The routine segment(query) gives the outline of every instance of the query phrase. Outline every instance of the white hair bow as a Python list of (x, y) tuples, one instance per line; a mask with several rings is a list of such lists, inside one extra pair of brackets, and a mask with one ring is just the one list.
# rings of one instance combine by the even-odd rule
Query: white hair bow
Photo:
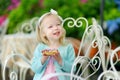
[[(39, 25), (39, 24), (44, 17), (48, 14), (51, 13), (52, 14), (56, 14), (57, 16), (57, 11), (56, 11), (53, 9), (51, 9), (50, 12), (48, 12), (41, 16), (38, 21), (38, 27)], [(58, 17), (62, 20), (62, 19), (59, 15)]]
[(49, 11), (53, 14), (57, 14), (57, 11), (56, 11), (52, 9)]

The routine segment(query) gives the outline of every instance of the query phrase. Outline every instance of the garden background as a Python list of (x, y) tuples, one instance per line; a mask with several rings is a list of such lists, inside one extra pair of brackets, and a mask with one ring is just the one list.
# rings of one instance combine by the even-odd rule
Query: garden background
[[(48, 12), (51, 8), (56, 10), (57, 12), (58, 10), (59, 15), (63, 17), (63, 19), (67, 17), (71, 17), (75, 18), (82, 17), (80, 16), (87, 18), (90, 23), (92, 17), (96, 18), (99, 23), (101, 18), (100, 13), (101, 13), (100, 11), (101, 1), (103, 0), (68, 0), (70, 1), (64, 0), (28, 0), (1, 0), (0, 3), (0, 26), (8, 17), (9, 21), (9, 22), (7, 30), (7, 34), (10, 34), (15, 33), (20, 24), (21, 24), (27, 20), (28, 20), (34, 17), (40, 17), (43, 13)], [(103, 6), (104, 4), (103, 13), (103, 17), (105, 26), (103, 25), (102, 27), (104, 31), (105, 35), (106, 35), (110, 38), (112, 42), (115, 42), (118, 46), (120, 43), (120, 39), (119, 34), (120, 36), (120, 1), (118, 0), (104, 0)], [(83, 27), (77, 31), (73, 30), (69, 29), (71, 30), (66, 29), (67, 31), (67, 36), (69, 36), (69, 35), (73, 37), (80, 38), (82, 37), (82, 34), (84, 30), (84, 27)], [(78, 35), (75, 35), (76, 34)]]
[[(100, 25), (101, 23), (101, 19), (103, 19), (103, 25), (101, 26), (103, 30), (105, 35), (111, 40), (112, 46), (113, 49), (118, 46), (120, 45), (120, 8), (120, 0), (103, 0), (105, 2), (103, 3), (102, 4), (102, 0), (4, 0), (0, 0), (0, 26), (1, 28), (3, 24), (6, 20), (10, 20), (9, 21), (7, 28), (6, 34), (12, 34), (16, 33), (20, 26), (22, 24), (28, 20), (30, 20), (35, 17), (39, 17), (46, 12), (50, 11), (50, 9), (55, 9), (62, 18), (64, 19), (67, 17), (72, 17), (76, 19), (76, 18), (81, 17), (86, 17), (89, 22), (90, 25), (92, 21), (90, 20), (94, 17), (97, 20)], [(76, 29), (76, 27), (72, 29), (67, 28), (69, 27), (64, 26), (67, 32), (67, 36), (73, 37), (78, 39), (81, 40), (85, 28), (83, 25), (80, 29)], [(101, 5), (103, 5), (103, 12), (102, 14), (101, 11)], [(103, 16), (102, 18), (101, 13)]]

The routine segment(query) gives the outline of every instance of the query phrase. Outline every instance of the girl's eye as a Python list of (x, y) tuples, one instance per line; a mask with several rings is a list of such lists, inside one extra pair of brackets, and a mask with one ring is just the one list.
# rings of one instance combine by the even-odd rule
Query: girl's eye
[(50, 28), (52, 28), (52, 26), (47, 27)]
[(62, 24), (58, 23), (57, 26), (58, 26)]

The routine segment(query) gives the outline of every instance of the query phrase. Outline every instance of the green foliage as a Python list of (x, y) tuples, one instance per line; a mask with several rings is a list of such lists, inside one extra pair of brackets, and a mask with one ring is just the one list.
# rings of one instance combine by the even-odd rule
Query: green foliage
[[(98, 17), (99, 11), (99, 6), (97, 6), (101, 3), (99, 1), (93, 0), (87, 0), (90, 2), (85, 3), (81, 3), (80, 0), (68, 0), (70, 1), (64, 0), (44, 0), (44, 6), (47, 11), (51, 10), (49, 9), (52, 8), (58, 11), (59, 15), (63, 17), (63, 19), (67, 17), (72, 17), (76, 19), (76, 18), (80, 17), (84, 17), (88, 19), (90, 23), (92, 21), (90, 21), (92, 17)], [(77, 27), (71, 29), (66, 26), (65, 27), (65, 28), (67, 32), (67, 36), (73, 36), (71, 37), (81, 38), (82, 35), (85, 28), (85, 26), (83, 26), (80, 28), (76, 29)], [(93, 3), (94, 1), (96, 5), (93, 5)], [(90, 8), (91, 10), (89, 13)], [(52, 4), (55, 3), (55, 5)], [(75, 35), (76, 34), (78, 35)]]
[[(30, 19), (34, 17), (39, 16), (39, 17), (46, 12), (48, 12), (51, 8), (56, 10), (60, 16), (64, 19), (67, 17), (71, 17), (75, 18), (75, 19), (79, 17), (83, 17), (87, 18), (87, 19), (89, 23), (89, 25), (90, 25), (92, 21), (91, 20), (92, 17), (96, 18), (99, 22), (100, 18), (100, 10), (101, 0), (88, 0), (88, 2), (84, 3), (81, 2), (81, 0), (43, 0), (43, 4), (42, 2), (41, 4), (44, 6), (39, 5), (39, 1), (42, 1), (42, 0), (21, 0), (21, 3), (18, 8), (17, 8), (10, 12), (9, 17), (10, 22), (8, 28), (8, 33), (14, 33), (16, 30), (18, 26), (16, 26), (28, 19)], [(114, 19), (115, 18), (120, 17), (120, 12), (117, 8), (117, 6), (114, 2), (114, 0), (103, 0), (105, 1), (104, 8), (104, 20)], [(78, 37), (76, 38), (81, 38), (82, 35), (84, 31), (85, 27), (85, 25), (84, 25), (80, 28), (76, 29), (76, 27), (72, 29), (71, 29), (66, 26), (64, 26), (67, 32), (67, 36)], [(5, 2), (7, 0), (1, 0)], [(8, 5), (7, 3), (6, 5)], [(0, 12), (1, 14), (1, 10)], [(78, 35), (75, 35), (76, 34)]]
[(6, 14), (8, 12), (7, 9), (7, 8), (10, 4), (10, 0), (0, 0), (0, 15)]
[(119, 17), (120, 17), (120, 13), (119, 15), (120, 11), (116, 8), (114, 8), (109, 11), (105, 11), (104, 14), (104, 19), (107, 20), (115, 19)]
[(38, 9), (39, 8), (38, 1), (39, 0), (28, 0), (30, 1), (26, 0), (21, 0), (21, 2), (18, 8), (15, 9), (10, 12), (9, 17), (9, 19), (10, 23), (9, 21), (8, 31), (6, 31), (10, 34), (11, 33), (15, 33), (17, 28), (17, 25), (19, 25), (19, 23), (23, 22), (25, 20), (32, 18), (34, 15), (35, 17), (38, 10), (35, 9), (37, 8)]

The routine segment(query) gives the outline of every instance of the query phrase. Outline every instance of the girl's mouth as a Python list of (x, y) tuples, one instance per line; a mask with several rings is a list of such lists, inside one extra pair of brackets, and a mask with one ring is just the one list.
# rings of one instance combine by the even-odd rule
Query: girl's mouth
[(53, 34), (53, 35), (57, 35), (57, 37), (60, 33), (61, 32), (56, 32), (54, 33)]

